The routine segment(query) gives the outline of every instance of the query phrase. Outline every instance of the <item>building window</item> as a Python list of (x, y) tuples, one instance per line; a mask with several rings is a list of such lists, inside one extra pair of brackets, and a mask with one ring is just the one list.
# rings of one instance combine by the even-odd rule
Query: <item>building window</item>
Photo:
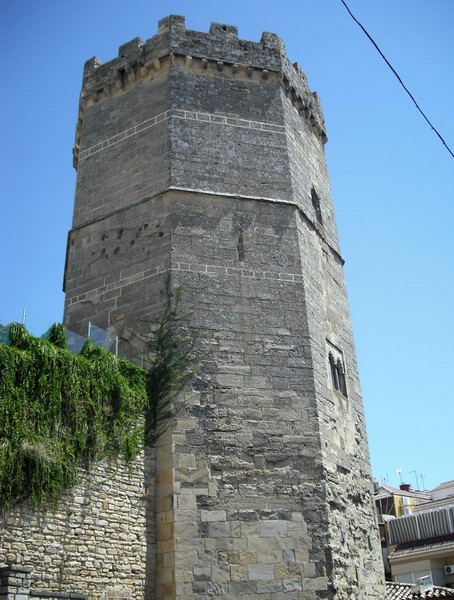
[(311, 190), (311, 195), (312, 203), (315, 213), (317, 221), (321, 224), (323, 223), (321, 207), (320, 202), (320, 200), (313, 186)]
[(347, 398), (347, 393), (345, 373), (343, 363), (340, 357), (335, 357), (331, 351), (329, 354), (329, 361), (333, 388), (338, 391)]

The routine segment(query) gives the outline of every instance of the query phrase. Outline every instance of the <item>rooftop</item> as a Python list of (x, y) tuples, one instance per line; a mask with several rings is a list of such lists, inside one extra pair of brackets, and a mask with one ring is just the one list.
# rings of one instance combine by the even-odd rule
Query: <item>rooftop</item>
[(413, 512), (419, 512), (431, 510), (436, 509), (442, 507), (454, 506), (454, 495), (453, 495), (442, 498), (418, 504), (413, 508)]
[(416, 586), (411, 583), (406, 583), (386, 582), (386, 600), (409, 600), (420, 599), (443, 598), (454, 598), (454, 589), (452, 589), (436, 586), (425, 592), (415, 591)]
[(412, 557), (441, 552), (454, 552), (454, 534), (446, 536), (424, 540), (403, 543), (399, 544), (389, 556), (390, 560), (401, 558)]
[(381, 483), (379, 484), (375, 495), (375, 499), (378, 499), (396, 495), (401, 496), (409, 496), (423, 500), (430, 500), (431, 496), (431, 491), (414, 490), (410, 488), (409, 490), (398, 488)]

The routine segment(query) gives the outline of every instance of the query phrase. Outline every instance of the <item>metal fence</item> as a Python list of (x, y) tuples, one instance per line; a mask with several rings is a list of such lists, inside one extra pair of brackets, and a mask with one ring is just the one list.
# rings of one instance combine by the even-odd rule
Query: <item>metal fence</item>
[[(66, 338), (67, 348), (77, 355), (81, 350), (88, 338), (94, 345), (102, 347), (107, 350), (118, 356), (120, 355), (120, 346), (118, 337), (112, 336), (106, 331), (98, 327), (94, 323), (89, 322), (87, 328), (87, 333), (85, 337), (66, 328)], [(30, 333), (36, 337), (46, 338), (46, 335), (53, 323), (43, 318), (23, 310), (21, 322), (27, 329)], [(0, 343), (10, 345), (9, 332), (10, 324), (2, 324), (0, 321)], [(144, 367), (144, 356), (146, 351), (145, 346), (138, 356), (134, 358)]]

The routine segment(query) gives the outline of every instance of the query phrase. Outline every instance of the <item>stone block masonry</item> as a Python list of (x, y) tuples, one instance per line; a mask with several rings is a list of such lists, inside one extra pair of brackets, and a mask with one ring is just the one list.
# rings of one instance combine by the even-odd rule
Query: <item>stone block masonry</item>
[[(78, 171), (73, 226), (69, 234), (65, 278), (65, 324), (82, 334), (89, 320), (110, 331), (137, 356), (153, 322), (163, 311), (168, 276), (174, 288), (181, 285), (192, 328), (199, 333), (200, 363), (196, 379), (181, 396), (182, 411), (155, 447), (155, 472), (144, 474), (152, 516), (120, 520), (125, 535), (143, 536), (135, 565), (138, 584), (128, 584), (134, 595), (143, 581), (146, 600), (323, 600), (381, 600), (385, 595), (380, 548), (373, 509), (366, 432), (341, 258), (324, 152), (326, 133), (320, 103), (299, 66), (288, 61), (283, 43), (276, 34), (264, 33), (259, 43), (239, 39), (236, 27), (213, 23), (208, 33), (186, 30), (184, 17), (172, 16), (160, 21), (157, 35), (145, 42), (137, 38), (120, 47), (118, 58), (103, 64), (93, 58), (85, 65), (73, 161)], [(58, 576), (100, 597), (107, 582), (94, 580), (84, 571), (70, 572), (63, 565)], [(113, 554), (108, 563), (120, 582), (133, 579), (131, 563), (123, 560), (117, 541), (108, 533)], [(107, 514), (103, 526), (110, 533), (112, 525)], [(119, 523), (112, 504), (112, 522)]]
[[(89, 319), (110, 330), (132, 346), (145, 337), (150, 323), (162, 310), (166, 277), (183, 287), (192, 327), (199, 332), (202, 363), (196, 385), (184, 395), (181, 416), (157, 446), (156, 500), (156, 598), (294, 598), (380, 598), (384, 592), (378, 542), (374, 526), (366, 436), (342, 266), (324, 153), (325, 127), (318, 97), (310, 91), (300, 66), (290, 64), (283, 43), (275, 34), (264, 34), (259, 43), (240, 40), (234, 26), (213, 24), (208, 34), (186, 30), (183, 17), (172, 16), (160, 21), (158, 35), (146, 42), (136, 39), (121, 47), (118, 58), (103, 65), (93, 58), (85, 66), (75, 151), (78, 174), (73, 228), (69, 237), (65, 287), (67, 295), (66, 322), (72, 329), (83, 328)], [(332, 377), (333, 354), (346, 384), (341, 393)]]

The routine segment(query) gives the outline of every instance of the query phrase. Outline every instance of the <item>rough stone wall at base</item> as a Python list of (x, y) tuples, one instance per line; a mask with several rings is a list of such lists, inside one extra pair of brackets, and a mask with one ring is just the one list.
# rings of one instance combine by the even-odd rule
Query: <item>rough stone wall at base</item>
[(35, 509), (27, 503), (19, 505), (2, 515), (0, 526), (0, 563), (14, 564), (30, 568), (33, 588), (46, 592), (87, 593), (94, 599), (109, 597), (109, 593), (123, 591), (122, 597), (142, 600), (144, 592), (149, 583), (146, 579), (154, 580), (155, 547), (154, 540), (154, 510), (145, 486), (145, 479), (152, 485), (151, 471), (154, 459), (149, 455), (145, 461), (142, 453), (131, 466), (115, 461), (104, 461), (93, 466), (89, 473), (82, 472), (80, 485), (71, 490), (53, 507)]
[(78, 593), (52, 592), (37, 591), (31, 589), (31, 568), (14, 565), (10, 565), (5, 567), (0, 567), (0, 600), (29, 600), (33, 597), (33, 600), (87, 600), (87, 595)]

